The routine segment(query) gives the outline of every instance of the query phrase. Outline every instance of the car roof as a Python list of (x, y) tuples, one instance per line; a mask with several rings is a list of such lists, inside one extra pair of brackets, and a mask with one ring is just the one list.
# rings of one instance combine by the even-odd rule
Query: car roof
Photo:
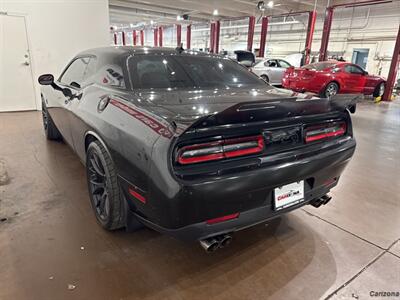
[(222, 56), (215, 54), (207, 53), (193, 50), (189, 49), (181, 51), (177, 48), (165, 47), (156, 47), (134, 46), (108, 46), (110, 47), (105, 47), (89, 49), (81, 52), (76, 56), (89, 55), (123, 55), (125, 54), (130, 55), (144, 55), (149, 54), (164, 55), (177, 54), (202, 56), (203, 57), (217, 57), (221, 58)]

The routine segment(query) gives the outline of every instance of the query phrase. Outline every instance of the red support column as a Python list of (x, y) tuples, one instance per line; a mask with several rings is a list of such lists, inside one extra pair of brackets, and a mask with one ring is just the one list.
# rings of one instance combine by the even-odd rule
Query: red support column
[(258, 57), (264, 57), (265, 48), (266, 40), (268, 25), (268, 16), (267, 18), (266, 16), (262, 18), (261, 30), (260, 45)]
[(156, 47), (158, 46), (158, 28), (154, 28), (153, 33), (154, 31), (154, 42), (153, 46)]
[(214, 31), (214, 50), (213, 52), (217, 54), (219, 53), (219, 48), (220, 32), (220, 20), (216, 21)]
[(252, 51), (254, 35), (255, 27), (255, 16), (250, 16), (249, 19), (248, 35), (247, 44), (247, 49), (248, 51)]
[(114, 45), (117, 45), (118, 43), (118, 37), (116, 31), (114, 34)]
[(319, 56), (319, 61), (323, 61), (327, 60), (327, 51), (332, 22), (334, 9), (333, 7), (327, 7), (326, 11), (325, 12), (325, 17), (321, 42), (321, 46)]
[(316, 17), (317, 15), (316, 11), (311, 11), (310, 13), (309, 11), (309, 16), (308, 23), (306, 40), (305, 47), (305, 53), (304, 64), (309, 64), (310, 60), (310, 56), (311, 52), (313, 35), (315, 27)]
[(209, 50), (212, 54), (214, 51), (215, 34), (215, 23), (211, 23), (210, 28), (210, 41)]
[(122, 43), (124, 47), (126, 44), (126, 38), (125, 33), (126, 32), (122, 31)]
[(136, 46), (137, 42), (137, 34), (136, 30), (133, 30), (132, 33), (132, 40), (133, 46)]
[(189, 49), (191, 48), (191, 25), (187, 25), (186, 40), (186, 48)]
[(163, 27), (160, 26), (159, 29), (158, 38), (159, 36), (159, 42), (158, 44), (161, 48), (163, 45)]
[(396, 78), (399, 67), (400, 57), (400, 27), (399, 25), (399, 30), (397, 36), (391, 63), (385, 88), (385, 91), (382, 97), (383, 102), (384, 101), (390, 101), (393, 90), (395, 83)]
[(177, 24), (176, 27), (177, 43), (177, 47), (180, 47), (181, 43), (181, 32), (182, 26), (179, 24)]
[(140, 30), (140, 40), (141, 46), (144, 46), (144, 30)]

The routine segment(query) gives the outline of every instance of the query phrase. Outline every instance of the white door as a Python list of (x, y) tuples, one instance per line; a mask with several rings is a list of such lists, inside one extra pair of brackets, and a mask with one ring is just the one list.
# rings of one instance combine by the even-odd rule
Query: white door
[(34, 88), (30, 60), (30, 56), (25, 21), (25, 17), (2, 14), (0, 14), (0, 111), (9, 111), (32, 110), (36, 109), (35, 93)]

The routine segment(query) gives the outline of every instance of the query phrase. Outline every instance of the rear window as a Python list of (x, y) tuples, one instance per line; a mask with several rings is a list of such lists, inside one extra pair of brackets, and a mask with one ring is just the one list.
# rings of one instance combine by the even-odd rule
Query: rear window
[(302, 68), (310, 70), (322, 71), (323, 70), (334, 67), (337, 64), (334, 62), (323, 62), (321, 63), (315, 63), (306, 65), (302, 67)]
[(207, 88), (230, 87), (235, 87), (259, 85), (264, 85), (266, 84), (255, 75), (239, 64), (227, 58), (220, 58), (189, 55), (144, 55), (140, 56), (135, 56), (129, 59), (128, 65), (134, 88), (148, 89), (155, 88), (190, 88), (194, 87)]

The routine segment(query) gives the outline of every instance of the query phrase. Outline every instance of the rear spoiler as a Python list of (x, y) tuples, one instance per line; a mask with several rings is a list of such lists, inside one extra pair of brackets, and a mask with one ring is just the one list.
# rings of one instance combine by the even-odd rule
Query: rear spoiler
[(338, 110), (348, 109), (351, 113), (355, 113), (356, 109), (357, 102), (364, 99), (364, 95), (362, 94), (337, 94), (330, 98), (329, 101), (333, 104), (331, 105)]
[[(197, 119), (190, 125), (186, 124), (182, 126), (177, 126), (182, 129), (178, 131), (178, 135), (189, 129), (198, 129), (206, 127), (230, 124), (244, 123), (289, 118), (300, 116), (323, 114), (349, 110), (353, 114), (356, 110), (356, 105), (359, 100), (363, 99), (363, 95), (357, 94), (342, 94), (336, 95), (330, 98), (291, 97), (274, 100), (249, 101), (238, 103), (225, 109), (213, 114), (207, 115)], [(177, 119), (176, 123), (180, 123)]]

